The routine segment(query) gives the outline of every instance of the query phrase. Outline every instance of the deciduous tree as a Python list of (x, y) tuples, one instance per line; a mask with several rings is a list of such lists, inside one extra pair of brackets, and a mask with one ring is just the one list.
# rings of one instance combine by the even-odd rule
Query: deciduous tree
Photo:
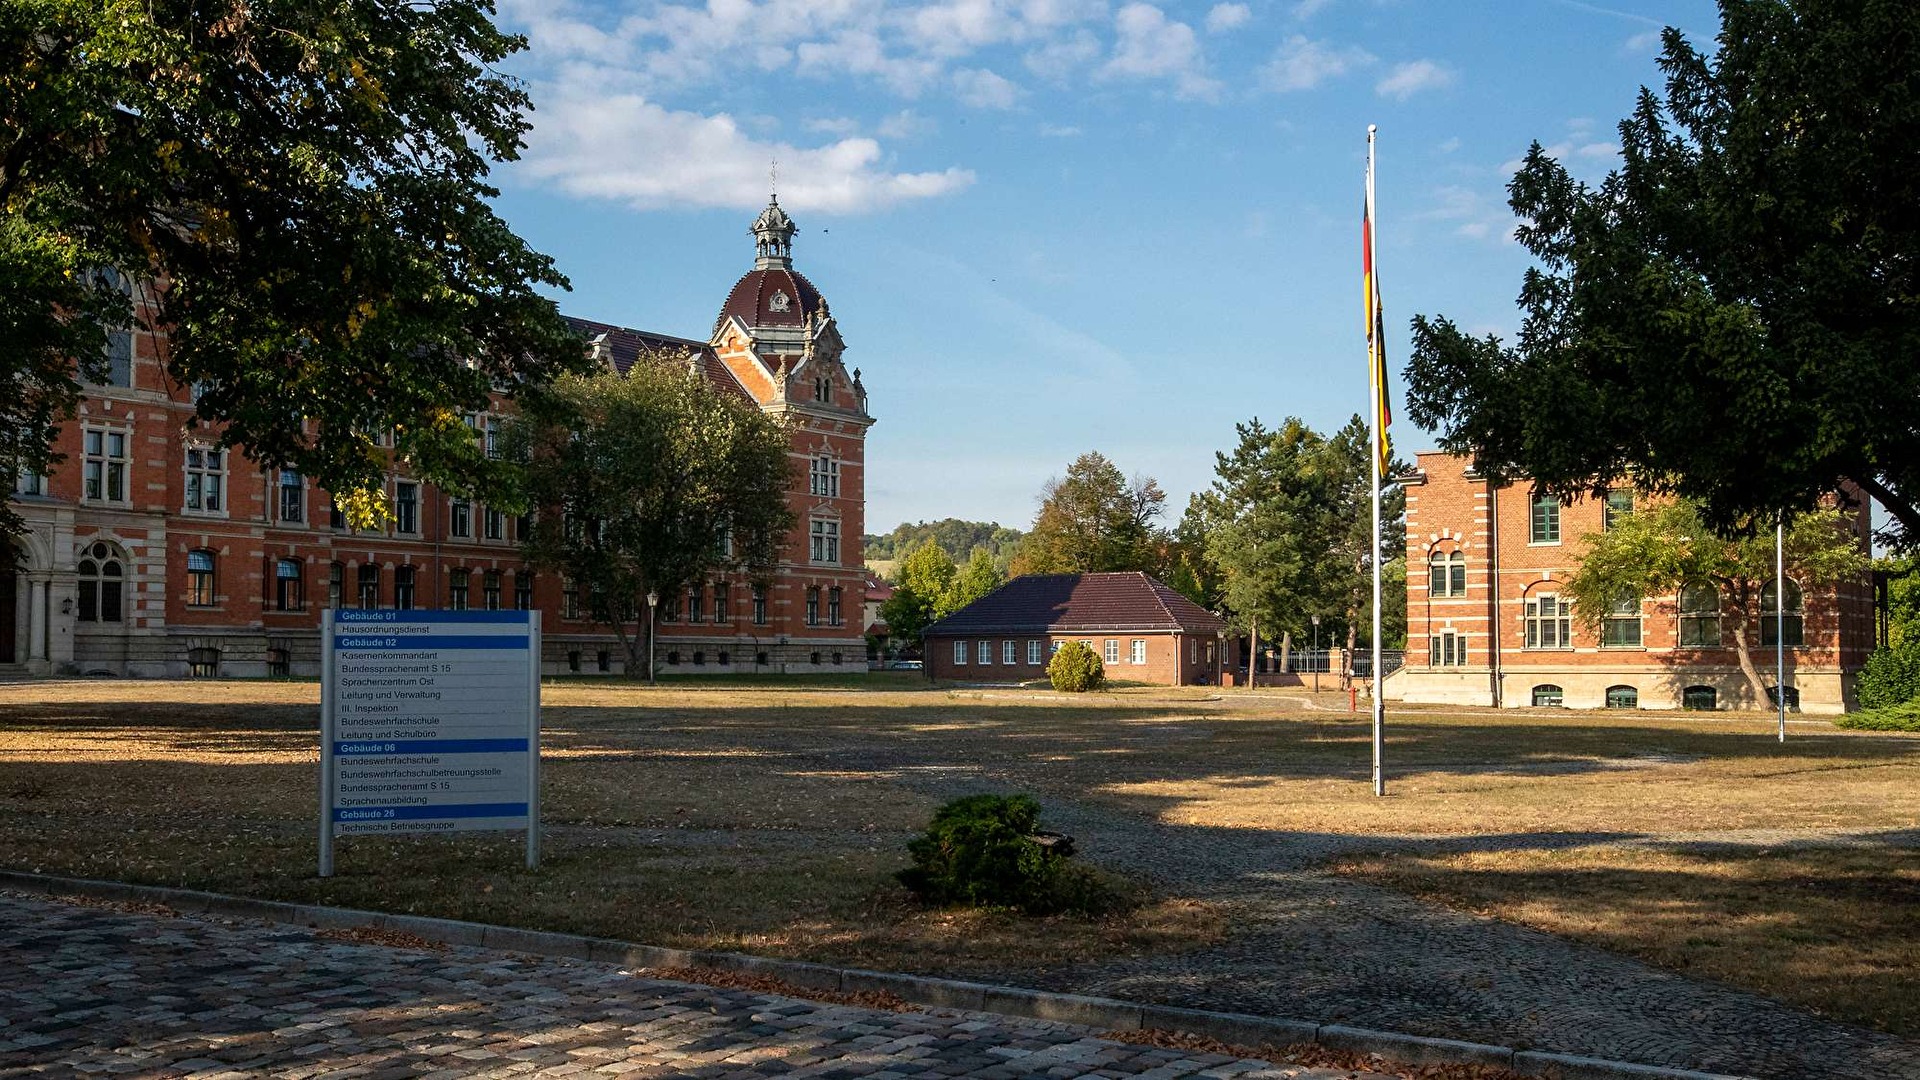
[(923, 630), (939, 616), (938, 607), (955, 579), (956, 568), (951, 556), (930, 536), (896, 567), (894, 594), (882, 605), (880, 613), (894, 639), (905, 642), (918, 642)]
[(742, 573), (759, 582), (769, 580), (794, 519), (788, 505), (790, 439), (784, 427), (749, 402), (716, 388), (674, 358), (643, 355), (625, 375), (564, 376), (547, 391), (529, 399), (525, 412), (507, 429), (508, 456), (524, 465), (522, 497), (540, 513), (523, 551), (532, 565), (573, 578), (591, 616), (618, 635), (635, 669), (642, 668), (648, 591), (670, 596), (716, 572)]
[(958, 569), (936, 605), (936, 617), (943, 618), (984, 597), (995, 590), (1006, 580), (996, 565), (993, 557), (985, 547), (975, 549), (965, 566)]
[(1664, 96), (1643, 88), (1634, 113), (1620, 124), (1622, 165), (1596, 186), (1578, 182), (1536, 143), (1508, 187), (1521, 241), (1537, 260), (1520, 288), (1521, 328), (1514, 341), (1469, 336), (1446, 318), (1416, 318), (1408, 384), (1412, 417), (1496, 479), (1524, 476), (1557, 495), (1595, 494), (1624, 481), (1694, 499), (1708, 523), (1722, 530), (1814, 507), (1848, 481), (1882, 502), (1905, 543), (1920, 540), (1920, 273), (1920, 39), (1911, 0), (1722, 0), (1717, 52), (1704, 54), (1671, 27), (1663, 35)]
[(195, 388), (198, 419), (260, 462), (296, 468), (332, 491), (357, 522), (372, 518), (388, 461), (372, 435), (392, 430), (413, 471), (444, 486), (501, 500), (510, 478), (476, 446), (461, 414), (486, 407), (490, 393), (546, 380), (582, 362), (582, 349), (539, 289), (566, 286), (548, 258), (530, 249), (490, 208), (489, 166), (518, 156), (529, 104), (522, 85), (497, 68), (525, 42), (494, 27), (488, 0), (271, 0), (13, 0), (0, 6), (0, 385), (0, 473), (46, 469), (55, 425), (71, 416), (81, 378), (99, 378), (106, 327), (130, 325), (129, 287), (150, 296), (153, 328), (166, 331), (165, 370), (175, 385)]
[[(1720, 601), (1721, 641), (1729, 641), (1756, 701), (1767, 701), (1767, 686), (1754, 664), (1751, 649), (1757, 643), (1756, 626), (1774, 614), (1774, 606), (1760, 603), (1776, 568), (1772, 530), (1736, 529), (1731, 537), (1715, 533), (1693, 501), (1677, 500), (1618, 517), (1609, 529), (1588, 535), (1578, 569), (1566, 584), (1565, 594), (1574, 601), (1575, 617), (1586, 626), (1598, 628), (1617, 604), (1637, 615), (1642, 597), (1676, 593), (1688, 585), (1711, 583)], [(1784, 548), (1788, 577), (1804, 590), (1866, 573), (1870, 563), (1863, 538), (1854, 532), (1855, 515), (1832, 508), (1821, 508), (1803, 515), (1787, 529)]]
[(1137, 474), (1130, 482), (1113, 462), (1096, 451), (1081, 455), (1068, 468), (1064, 477), (1050, 479), (1044, 488), (1041, 510), (1013, 557), (1010, 572), (1014, 575), (1042, 573), (1084, 573), (1158, 569), (1159, 541), (1155, 524), (1162, 512), (1166, 494), (1152, 478)]

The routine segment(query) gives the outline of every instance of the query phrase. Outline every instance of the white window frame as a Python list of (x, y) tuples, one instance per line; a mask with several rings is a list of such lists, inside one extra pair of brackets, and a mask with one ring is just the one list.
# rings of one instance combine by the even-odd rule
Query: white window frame
[[(283, 468), (275, 471), (273, 479), (274, 502), (277, 520), (283, 524), (305, 524), (307, 516), (307, 486), (305, 478), (295, 470)], [(290, 489), (297, 492), (296, 500), (297, 514), (289, 516), (286, 512), (288, 506), (287, 493)], [(287, 483), (289, 476), (295, 481), (291, 486)]]
[[(1555, 593), (1538, 593), (1526, 597), (1524, 603), (1524, 648), (1532, 650), (1568, 650), (1573, 647), (1570, 639), (1571, 621), (1570, 611), (1571, 605)], [(1549, 602), (1554, 606), (1551, 612), (1546, 609)], [(1551, 627), (1553, 634), (1546, 632)], [(1554, 639), (1550, 644), (1549, 637)]]
[(226, 492), (227, 454), (224, 448), (201, 443), (190, 443), (184, 449), (183, 512), (198, 516), (227, 517)]
[(1147, 641), (1143, 639), (1131, 639), (1129, 661), (1132, 665), (1143, 665), (1148, 662), (1147, 649)]
[[(91, 424), (83, 426), (83, 471), (82, 502), (125, 505), (131, 502), (130, 488), (132, 432), (130, 427)], [(118, 439), (119, 454), (112, 453)]]
[(840, 523), (836, 520), (821, 518), (812, 518), (810, 522), (810, 562), (817, 565), (840, 565)]
[(979, 664), (990, 666), (993, 662), (992, 657), (991, 640), (979, 640), (978, 655)]
[(1036, 666), (1040, 664), (1042, 651), (1040, 641), (1036, 639), (1027, 641), (1027, 665)]
[(1120, 656), (1118, 639), (1103, 639), (1102, 655), (1103, 663), (1110, 666), (1118, 664)]
[(1451, 627), (1431, 631), (1429, 638), (1429, 666), (1437, 668), (1464, 666), (1467, 662), (1467, 641), (1465, 636)]
[(1010, 667), (1017, 664), (1017, 641), (1010, 639), (1002, 639), (1002, 664)]
[(967, 639), (954, 639), (954, 665), (963, 667), (969, 663), (969, 643)]
[(473, 535), (473, 505), (468, 499), (452, 498), (449, 502), (448, 535), (453, 538), (471, 539)]

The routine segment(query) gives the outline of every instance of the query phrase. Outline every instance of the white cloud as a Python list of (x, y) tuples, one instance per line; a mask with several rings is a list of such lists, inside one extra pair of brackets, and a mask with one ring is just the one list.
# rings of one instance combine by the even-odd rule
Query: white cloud
[(902, 110), (883, 119), (875, 129), (877, 135), (885, 139), (903, 140), (916, 138), (933, 133), (937, 128), (935, 122), (910, 110)]
[(1063, 125), (1058, 125), (1043, 123), (1038, 127), (1037, 132), (1040, 136), (1050, 138), (1068, 138), (1077, 137), (1083, 134), (1083, 130), (1079, 126)]
[(1462, 139), (1456, 135), (1445, 140), (1436, 147), (1438, 152), (1444, 154), (1451, 154), (1457, 152), (1463, 144)]
[(1403, 101), (1418, 93), (1442, 88), (1452, 85), (1456, 78), (1453, 72), (1434, 61), (1422, 59), (1397, 65), (1375, 85), (1376, 92), (1381, 96)]
[(1658, 52), (1661, 44), (1661, 31), (1656, 29), (1634, 34), (1623, 43), (1621, 51), (1626, 54), (1638, 56), (1649, 56)]
[(1294, 9), (1293, 14), (1294, 18), (1303, 21), (1309, 19), (1330, 5), (1331, 0), (1299, 0)]
[(779, 160), (781, 197), (790, 207), (836, 213), (859, 213), (910, 200), (947, 195), (971, 185), (975, 175), (962, 168), (908, 174), (883, 168), (881, 147), (874, 139), (850, 137), (813, 148), (753, 139), (729, 116), (670, 110), (634, 94), (601, 95), (578, 91), (549, 100), (544, 122), (534, 132), (521, 170), (576, 196), (617, 200), (636, 208), (691, 207), (756, 208), (764, 199), (768, 161)]
[(1468, 239), (1502, 242), (1511, 240), (1518, 222), (1505, 202), (1473, 188), (1450, 186), (1436, 189), (1431, 193), (1432, 206), (1413, 215), (1416, 220), (1441, 222), (1452, 226), (1453, 235)]
[(840, 136), (852, 135), (859, 130), (860, 125), (857, 120), (847, 117), (831, 117), (806, 120), (803, 125), (804, 129), (810, 132)]
[(1328, 79), (1338, 77), (1356, 68), (1372, 63), (1375, 58), (1363, 49), (1311, 40), (1302, 35), (1293, 35), (1279, 47), (1270, 61), (1256, 72), (1261, 85), (1266, 89), (1283, 92), (1312, 89)]
[(1055, 83), (1065, 82), (1072, 74), (1090, 64), (1100, 56), (1102, 47), (1098, 39), (1089, 31), (1081, 29), (1076, 32), (1054, 40), (1027, 53), (1023, 61), (1030, 71), (1042, 78)]
[(1211, 99), (1218, 96), (1220, 84), (1206, 76), (1204, 60), (1194, 31), (1187, 24), (1171, 20), (1156, 6), (1135, 0), (1119, 10), (1115, 18), (1116, 38), (1112, 55), (1100, 72), (1110, 78), (1169, 79), (1174, 83), (1177, 95), (1184, 98)]
[(1205, 20), (1205, 27), (1209, 32), (1218, 33), (1234, 29), (1247, 23), (1251, 18), (1251, 9), (1246, 3), (1217, 3), (1209, 11)]
[(954, 71), (952, 79), (955, 95), (964, 104), (975, 108), (1008, 109), (1015, 104), (1021, 92), (1017, 85), (990, 70), (982, 69), (961, 69)]

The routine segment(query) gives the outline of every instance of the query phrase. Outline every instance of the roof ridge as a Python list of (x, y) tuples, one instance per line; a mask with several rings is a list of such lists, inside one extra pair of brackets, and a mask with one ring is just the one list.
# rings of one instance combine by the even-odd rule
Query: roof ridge
[(1143, 571), (1136, 571), (1147, 585), (1148, 590), (1169, 620), (1180, 624), (1180, 618), (1172, 610), (1165, 597), (1161, 592), (1161, 588), (1171, 588)]

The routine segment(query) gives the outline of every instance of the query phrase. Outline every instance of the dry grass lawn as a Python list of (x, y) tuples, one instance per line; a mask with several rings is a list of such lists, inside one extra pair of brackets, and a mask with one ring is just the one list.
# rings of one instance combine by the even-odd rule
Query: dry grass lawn
[(1920, 738), (1796, 724), (1785, 748), (1773, 742), (1771, 718), (1714, 714), (1410, 711), (1389, 718), (1390, 798), (1370, 795), (1366, 716), (1309, 709), (1304, 696), (1145, 689), (1067, 699), (1049, 692), (930, 689), (912, 676), (845, 685), (716, 682), (647, 688), (593, 680), (560, 680), (544, 690), (546, 866), (527, 874), (515, 838), (344, 839), (337, 878), (314, 878), (317, 686), (310, 683), (76, 681), (0, 685), (0, 866), (507, 923), (907, 970), (963, 973), (1201, 946), (1229, 932), (1222, 914), (1174, 882), (1159, 882), (1159, 899), (1132, 915), (1096, 923), (922, 910), (891, 882), (907, 840), (936, 806), (922, 779), (937, 778), (1095, 804), (1127, 815), (1189, 826), (1229, 844), (1239, 829), (1330, 837), (1453, 837), (1486, 854), (1359, 860), (1346, 868), (1446, 902), (1539, 926), (1892, 1029), (1911, 1030), (1914, 1013), (1878, 1001), (1920, 998), (1911, 940), (1916, 869), (1911, 846), (1837, 854), (1691, 855), (1635, 847), (1646, 839), (1733, 830), (1920, 830)]

